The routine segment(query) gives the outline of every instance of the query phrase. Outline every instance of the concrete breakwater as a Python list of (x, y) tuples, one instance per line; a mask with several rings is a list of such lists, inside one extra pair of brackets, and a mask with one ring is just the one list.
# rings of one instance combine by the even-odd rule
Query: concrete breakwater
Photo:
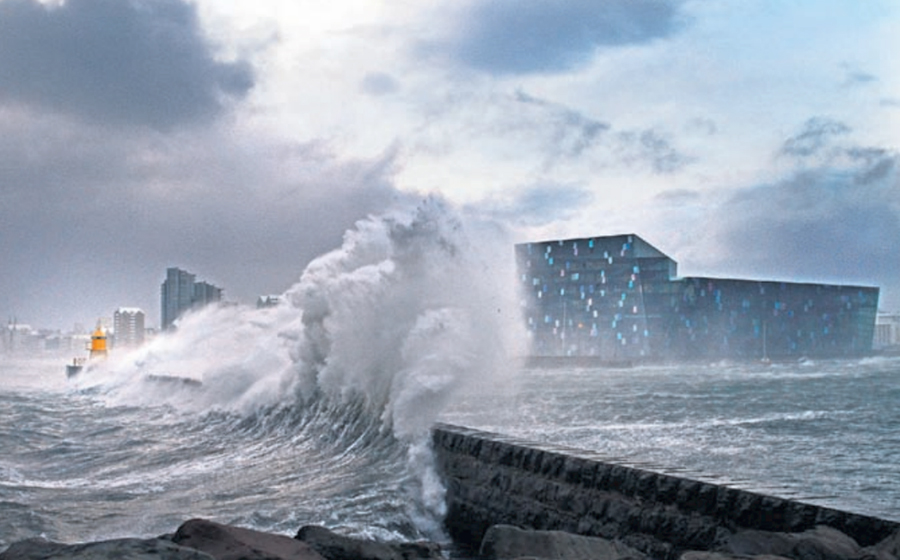
[(684, 550), (712, 550), (730, 535), (741, 530), (796, 533), (824, 525), (845, 533), (862, 546), (873, 545), (900, 529), (898, 522), (822, 507), (791, 498), (778, 497), (632, 465), (619, 464), (591, 452), (529, 442), (497, 434), (442, 424), (433, 428), (433, 443), (438, 466), (447, 486), (447, 530), (456, 542), (476, 548), (491, 525), (504, 524), (539, 530), (555, 530), (619, 540), (655, 558), (676, 558)]

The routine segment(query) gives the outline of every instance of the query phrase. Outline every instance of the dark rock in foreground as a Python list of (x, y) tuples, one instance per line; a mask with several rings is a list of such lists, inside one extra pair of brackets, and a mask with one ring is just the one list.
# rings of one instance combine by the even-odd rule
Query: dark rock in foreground
[[(173, 536), (148, 539), (118, 539), (82, 544), (61, 544), (39, 539), (29, 539), (14, 544), (0, 554), (0, 560), (274, 560), (437, 560), (445, 558), (437, 544), (427, 542), (405, 543), (385, 543), (343, 536), (322, 527), (304, 526), (295, 538), (195, 519), (183, 524)], [(709, 549), (680, 551), (676, 560), (900, 560), (900, 530), (872, 546), (862, 547), (848, 535), (829, 526), (819, 526), (805, 531), (790, 533), (749, 530), (735, 531)], [(505, 525), (494, 525), (488, 529), (477, 553), (470, 557), (485, 560), (661, 560), (672, 552), (666, 549), (661, 554), (647, 553), (631, 545), (628, 539), (591, 537), (555, 530), (534, 530)]]
[(690, 551), (683, 554), (679, 560), (747, 560), (751, 558), (754, 560), (790, 560), (784, 557), (771, 555), (747, 556), (718, 552), (694, 551)]
[(202, 519), (194, 519), (186, 522), (179, 527), (172, 540), (176, 544), (198, 550), (208, 554), (217, 560), (325, 560), (307, 544), (283, 535), (272, 534), (233, 526), (225, 525)]
[[(900, 531), (872, 546), (862, 547), (851, 537), (831, 527), (818, 526), (809, 530), (796, 533), (785, 533), (750, 530), (736, 532), (712, 549), (683, 551), (677, 560), (900, 560)], [(487, 531), (481, 544), (479, 558), (486, 560), (510, 560), (527, 558), (533, 560), (645, 560), (664, 556), (646, 554), (629, 546), (621, 540), (580, 536), (560, 531), (525, 530), (506, 525), (494, 525)]]
[(623, 560), (627, 559), (642, 560), (647, 558), (644, 554), (620, 542), (594, 537), (587, 537), (559, 531), (541, 531), (525, 530), (506, 525), (495, 525), (488, 530), (481, 544), (480, 556), (487, 560), (499, 560), (526, 557), (542, 558), (560, 560)]
[(900, 558), (900, 529), (897, 532), (873, 546), (867, 549), (866, 552), (870, 554), (877, 560), (891, 560)]
[(775, 533), (751, 530), (739, 532), (731, 536), (720, 551), (742, 556), (772, 555), (799, 560), (837, 560), (847, 558), (858, 558), (862, 556), (862, 549), (855, 540), (835, 529), (824, 526), (819, 526), (813, 529), (799, 533)]
[(303, 526), (295, 538), (308, 544), (327, 560), (416, 560), (420, 559), (427, 560), (431, 559), (438, 560), (443, 558), (439, 545), (428, 542), (404, 543), (391, 544), (342, 536), (323, 527), (315, 526)]
[(91, 543), (70, 545), (57, 543), (38, 538), (21, 541), (13, 544), (5, 551), (0, 554), (0, 560), (43, 560), (48, 559), (81, 560), (103, 560), (107, 559), (128, 560), (214, 560), (215, 557), (195, 549), (183, 547), (163, 538), (145, 539), (117, 539)]
[(119, 539), (83, 544), (62, 544), (40, 539), (28, 539), (14, 544), (0, 554), (0, 560), (103, 560), (107, 559), (124, 560), (435, 560), (444, 558), (438, 544), (426, 542), (390, 544), (342, 536), (321, 527), (309, 526), (302, 528), (297, 538), (227, 525), (201, 519), (193, 519), (181, 525), (173, 536), (150, 539)]

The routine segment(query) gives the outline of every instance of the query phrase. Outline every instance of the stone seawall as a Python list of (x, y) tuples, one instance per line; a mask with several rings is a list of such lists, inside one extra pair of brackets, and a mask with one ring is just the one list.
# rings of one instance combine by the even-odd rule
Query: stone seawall
[(490, 525), (507, 524), (531, 529), (556, 530), (620, 540), (656, 558), (675, 558), (684, 550), (710, 550), (735, 531), (750, 530), (796, 533), (824, 524), (854, 538), (862, 547), (874, 544), (900, 528), (898, 522), (818, 506), (793, 499), (778, 497), (628, 465), (617, 464), (590, 452), (537, 443), (466, 428), (441, 424), (433, 429), (433, 443), (439, 470), (447, 486), (447, 530), (456, 542), (476, 548)]

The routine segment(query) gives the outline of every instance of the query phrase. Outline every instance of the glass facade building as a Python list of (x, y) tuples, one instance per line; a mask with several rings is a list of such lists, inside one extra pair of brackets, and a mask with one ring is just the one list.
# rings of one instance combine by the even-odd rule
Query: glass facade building
[(161, 330), (168, 330), (173, 329), (175, 320), (188, 310), (197, 307), (220, 301), (222, 297), (222, 289), (206, 282), (196, 282), (196, 275), (177, 268), (168, 268), (165, 281), (161, 284)]
[(516, 255), (523, 292), (523, 305), (534, 356), (567, 356), (590, 357), (612, 362), (623, 361), (693, 359), (777, 359), (863, 355), (871, 351), (879, 290), (873, 287), (694, 277), (677, 278), (677, 262), (634, 234), (614, 236), (550, 241), (515, 245)]

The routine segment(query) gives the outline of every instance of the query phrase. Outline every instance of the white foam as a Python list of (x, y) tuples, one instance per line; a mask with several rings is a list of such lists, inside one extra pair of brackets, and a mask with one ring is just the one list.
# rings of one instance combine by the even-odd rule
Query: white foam
[[(353, 405), (362, 402), (368, 414), (407, 446), (409, 467), (416, 475), (414, 521), (424, 530), (433, 529), (443, 512), (443, 490), (436, 474), (429, 448), (430, 427), (456, 393), (500, 380), (513, 371), (510, 357), (524, 354), (518, 345), (524, 340), (517, 296), (512, 245), (499, 228), (461, 215), (437, 199), (428, 199), (419, 205), (360, 221), (345, 237), (341, 247), (310, 262), (295, 285), (285, 292), (278, 307), (260, 310), (243, 306), (209, 307), (179, 320), (177, 333), (161, 335), (138, 351), (109, 360), (78, 382), (81, 386), (94, 385), (119, 402), (169, 403), (190, 412), (218, 408), (246, 413), (262, 407), (295, 402), (302, 406), (314, 398)], [(161, 375), (201, 381), (202, 385), (143, 382), (147, 375)]]
[(303, 331), (292, 353), (301, 391), (307, 399), (314, 391), (324, 391), (332, 398), (363, 398), (373, 412), (377, 412), (398, 438), (409, 444), (409, 463), (419, 474), (419, 499), (435, 516), (443, 513), (442, 492), (428, 454), (422, 452), (432, 424), (454, 394), (461, 390), (502, 375), (523, 336), (516, 298), (511, 244), (494, 230), (467, 222), (433, 199), (412, 210), (360, 222), (355, 230), (347, 233), (343, 247), (312, 262), (286, 299), (303, 311)]

